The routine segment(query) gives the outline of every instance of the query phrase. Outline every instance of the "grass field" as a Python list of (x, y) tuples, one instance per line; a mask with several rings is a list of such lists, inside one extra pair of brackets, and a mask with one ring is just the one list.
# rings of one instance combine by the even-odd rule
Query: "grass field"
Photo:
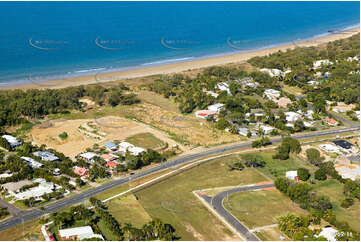
[(316, 168), (308, 163), (293, 155), (288, 159), (286, 160), (275, 160), (271, 157), (276, 153), (273, 151), (265, 151), (261, 153), (254, 153), (262, 157), (266, 163), (266, 166), (263, 168), (259, 168), (259, 171), (263, 172), (265, 175), (273, 179), (280, 177), (285, 176), (286, 171), (295, 170), (296, 170), (301, 167), (307, 168), (311, 171), (309, 172), (313, 172)]
[(28, 221), (24, 223), (24, 225), (21, 224), (10, 228), (6, 230), (0, 231), (0, 241), (17, 241), (32, 240), (36, 241), (43, 240), (43, 236), (41, 232), (41, 228), (42, 224), (39, 223), (39, 219), (35, 219), (35, 220)]
[(106, 204), (110, 213), (116, 218), (118, 222), (123, 223), (130, 223), (136, 227), (140, 227), (147, 222), (151, 221), (151, 217), (147, 213), (137, 200), (135, 196), (131, 194), (119, 197), (108, 202)]
[(256, 232), (254, 232), (258, 237), (259, 238), (263, 241), (278, 241), (280, 240), (280, 236), (283, 236), (284, 238), (284, 240), (290, 240), (277, 228), (279, 227), (272, 227), (274, 228), (269, 228)]
[(154, 149), (161, 148), (166, 144), (152, 134), (147, 132), (148, 133), (142, 133), (134, 135), (130, 137), (126, 138), (126, 142), (128, 142), (136, 146), (137, 146), (149, 149)]
[(300, 209), (298, 205), (293, 203), (289, 198), (282, 194), (277, 190), (259, 190), (255, 191), (251, 191), (241, 192), (233, 194), (224, 200), (224, 207), (247, 226), (251, 229), (277, 223), (276, 218), (280, 216), (288, 213), (303, 214), (307, 212), (301, 209)]
[(234, 236), (219, 220), (210, 213), (192, 193), (191, 191), (209, 188), (216, 187), (255, 183), (265, 181), (265, 178), (256, 171), (251, 169), (246, 169), (242, 171), (228, 171), (227, 163), (240, 159), (236, 156), (230, 156), (205, 163), (196, 168), (192, 169), (147, 188), (136, 193), (136, 195), (144, 208), (152, 218), (159, 218), (164, 222), (169, 223), (175, 227), (177, 235), (183, 240), (239, 240), (239, 238)]
[(320, 194), (326, 195), (326, 196), (330, 197), (331, 202), (333, 206), (333, 210), (335, 213), (337, 220), (344, 221), (348, 222), (351, 227), (356, 231), (360, 232), (360, 204), (359, 200), (355, 199), (354, 201), (354, 205), (346, 209), (341, 207), (340, 205), (342, 201), (345, 197), (343, 193), (343, 185), (336, 180), (332, 179), (328, 179), (328, 180), (320, 182), (313, 186), (313, 190)]

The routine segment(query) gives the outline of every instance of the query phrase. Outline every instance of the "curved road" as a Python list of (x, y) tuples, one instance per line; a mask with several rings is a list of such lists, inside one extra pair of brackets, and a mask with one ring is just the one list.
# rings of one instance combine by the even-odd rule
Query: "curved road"
[[(39, 217), (48, 213), (52, 213), (72, 205), (80, 203), (95, 195), (118, 186), (126, 183), (129, 181), (129, 177), (118, 179), (113, 181), (85, 191), (83, 193), (74, 195), (68, 198), (66, 198), (45, 206), (45, 210), (34, 209), (15, 214), (10, 218), (0, 223), (0, 231), (22, 223)], [(139, 178), (185, 163), (209, 156), (231, 151), (251, 147), (251, 142), (246, 142), (242, 143), (236, 143), (220, 147), (216, 147), (208, 149), (207, 150), (196, 154), (186, 155), (170, 160), (159, 166), (151, 168), (135, 174), (131, 176), (133, 180)], [(295, 138), (300, 139), (324, 136), (335, 134), (339, 134), (359, 130), (359, 126), (352, 126), (352, 127), (333, 130), (328, 130), (291, 136)], [(279, 137), (271, 139), (271, 143), (279, 143), (283, 138)]]
[(245, 237), (247, 241), (259, 241), (259, 240), (254, 234), (250, 232), (248, 228), (244, 226), (241, 222), (225, 209), (223, 205), (223, 201), (227, 196), (231, 194), (240, 192), (245, 191), (255, 190), (267, 188), (274, 187), (274, 184), (262, 184), (264, 185), (259, 185), (239, 187), (235, 188), (222, 192), (221, 192), (216, 195), (212, 197), (210, 197), (204, 194), (200, 195), (203, 199), (211, 205), (218, 213), (220, 215), (231, 225), (241, 234)]

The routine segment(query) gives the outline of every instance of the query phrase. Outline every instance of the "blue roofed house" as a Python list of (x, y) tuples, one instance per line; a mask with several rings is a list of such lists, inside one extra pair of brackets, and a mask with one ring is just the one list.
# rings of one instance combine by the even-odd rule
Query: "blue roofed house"
[(111, 142), (107, 142), (103, 145), (110, 151), (117, 151), (117, 145), (115, 143)]
[(37, 156), (41, 158), (41, 160), (46, 161), (56, 161), (60, 159), (55, 155), (50, 152), (46, 151), (35, 151), (37, 152), (33, 152), (33, 155)]

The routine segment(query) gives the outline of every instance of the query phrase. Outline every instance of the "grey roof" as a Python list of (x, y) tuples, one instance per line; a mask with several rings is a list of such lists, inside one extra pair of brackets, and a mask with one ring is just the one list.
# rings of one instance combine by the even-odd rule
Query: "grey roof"
[(7, 190), (10, 191), (15, 192), (25, 185), (33, 184), (32, 183), (32, 182), (28, 180), (23, 180), (21, 181), (15, 182), (11, 182), (3, 184), (2, 187)]

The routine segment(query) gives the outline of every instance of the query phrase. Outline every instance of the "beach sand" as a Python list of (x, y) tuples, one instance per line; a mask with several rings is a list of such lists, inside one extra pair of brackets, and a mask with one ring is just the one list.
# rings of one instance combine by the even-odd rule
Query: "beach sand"
[(360, 32), (360, 28), (354, 28), (340, 33), (332, 34), (319, 38), (296, 43), (288, 44), (262, 50), (250, 51), (249, 52), (233, 54), (222, 56), (196, 60), (178, 63), (168, 64), (157, 66), (127, 70), (116, 72), (93, 75), (86, 75), (78, 77), (48, 81), (12, 86), (5, 86), (0, 88), (1, 90), (10, 89), (26, 89), (35, 88), (39, 89), (44, 88), (62, 88), (72, 86), (85, 85), (89, 84), (104, 83), (112, 81), (126, 80), (155, 75), (163, 74), (180, 73), (191, 70), (198, 70), (206, 67), (218, 65), (235, 64), (246, 62), (249, 59), (256, 56), (264, 56), (276, 52), (280, 50), (283, 51), (288, 49), (292, 49), (296, 47), (304, 47), (315, 46), (339, 39), (347, 38)]

